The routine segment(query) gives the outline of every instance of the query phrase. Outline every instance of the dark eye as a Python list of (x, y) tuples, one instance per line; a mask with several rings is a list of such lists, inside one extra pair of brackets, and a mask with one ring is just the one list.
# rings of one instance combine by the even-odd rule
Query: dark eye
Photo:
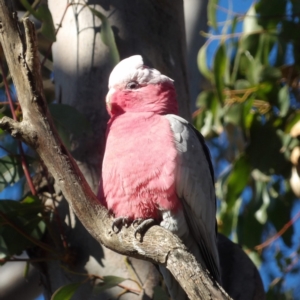
[(127, 89), (135, 89), (139, 88), (139, 84), (135, 81), (131, 81), (133, 82), (129, 82), (126, 86)]

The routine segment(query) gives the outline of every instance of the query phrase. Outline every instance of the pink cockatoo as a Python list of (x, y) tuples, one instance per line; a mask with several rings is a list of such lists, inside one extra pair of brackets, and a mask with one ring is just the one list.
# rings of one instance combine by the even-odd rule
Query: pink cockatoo
[[(201, 134), (190, 124), (185, 120), (177, 115), (178, 111), (176, 96), (173, 80), (163, 75), (159, 71), (145, 66), (141, 56), (136, 55), (121, 61), (113, 70), (109, 79), (109, 90), (106, 100), (107, 108), (111, 117), (108, 123), (104, 158), (98, 196), (102, 202), (115, 216), (114, 228), (133, 222), (138, 224), (136, 232), (141, 233), (144, 227), (155, 221), (181, 238), (183, 242), (203, 266), (207, 268), (213, 277), (220, 282), (220, 274), (219, 261), (216, 240), (216, 223), (215, 216), (216, 210), (213, 169), (208, 149)], [(184, 292), (176, 284), (166, 269), (161, 268), (171, 295), (172, 299), (185, 299)]]

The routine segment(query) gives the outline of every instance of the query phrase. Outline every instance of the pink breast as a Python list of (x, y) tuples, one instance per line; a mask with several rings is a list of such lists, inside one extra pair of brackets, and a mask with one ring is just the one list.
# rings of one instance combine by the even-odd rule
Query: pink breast
[(149, 113), (126, 113), (117, 117), (109, 124), (107, 138), (105, 153), (102, 170), (102, 185), (103, 191), (102, 196), (107, 208), (113, 212), (116, 217), (122, 216), (126, 216), (132, 219), (141, 218), (160, 218), (160, 210), (176, 210), (180, 205), (175, 190), (175, 183), (177, 159), (177, 153), (173, 141), (173, 135), (168, 120), (162, 116)]

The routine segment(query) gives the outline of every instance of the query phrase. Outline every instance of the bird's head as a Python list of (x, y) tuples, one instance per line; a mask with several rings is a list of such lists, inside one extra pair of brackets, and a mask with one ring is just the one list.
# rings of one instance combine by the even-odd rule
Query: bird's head
[(125, 59), (118, 63), (111, 73), (109, 79), (109, 91), (106, 98), (106, 102), (108, 111), (111, 116), (114, 116), (122, 114), (126, 112), (151, 112), (159, 114), (177, 114), (178, 110), (175, 89), (173, 84), (173, 80), (157, 71), (144, 65), (142, 57), (139, 54)]

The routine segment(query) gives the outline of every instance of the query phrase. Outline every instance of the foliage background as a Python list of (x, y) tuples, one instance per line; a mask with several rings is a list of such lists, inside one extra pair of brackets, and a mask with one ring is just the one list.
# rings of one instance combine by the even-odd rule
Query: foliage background
[[(300, 25), (299, 21), (300, 11), (299, 1), (290, 1), (278, 0), (270, 2), (262, 0), (255, 3), (248, 1), (248, 12), (238, 13), (237, 1), (227, 2), (209, 1), (208, 13), (211, 30), (207, 35), (208, 40), (199, 52), (198, 59), (199, 68), (208, 81), (210, 86), (199, 95), (197, 102), (199, 108), (194, 114), (194, 124), (209, 141), (217, 174), (217, 181), (216, 185), (219, 204), (218, 222), (220, 231), (229, 236), (243, 247), (260, 269), (265, 288), (268, 292), (268, 299), (296, 299), (300, 294), (297, 277), (299, 273), (299, 207), (299, 122), (300, 118), (299, 85)], [(211, 53), (216, 46), (215, 53)]]
[[(259, 267), (269, 299), (294, 299), (300, 297), (300, 289), (298, 284), (299, 272), (299, 209), (300, 183), (299, 146), (300, 96), (299, 92), (300, 52), (300, 1), (274, 0), (271, 6), (269, 1), (224, 1), (210, 0), (208, 7), (210, 29), (209, 33), (201, 33), (207, 37), (207, 43), (199, 50), (198, 61), (199, 69), (206, 79), (203, 90), (197, 98), (197, 109), (194, 113), (194, 124), (208, 140), (216, 172), (216, 185), (218, 200), (218, 220), (219, 230), (240, 244)], [(25, 186), (26, 181), (21, 163), (25, 156), (30, 174), (34, 174), (37, 159), (34, 154), (26, 145), (21, 145), (3, 132), (0, 132), (0, 188), (2, 201), (0, 201), (0, 246), (2, 263), (12, 259), (23, 251), (39, 244), (39, 240), (47, 227), (47, 220), (53, 217), (53, 212), (36, 197), (33, 190), (29, 191)], [(55, 40), (55, 29), (46, 3), (37, 7), (39, 1), (29, 2), (22, 0), (23, 5), (42, 25), (39, 31), (39, 45), (44, 65), (43, 72), (49, 107), (66, 145), (71, 146), (70, 137), (89, 131), (89, 125), (82, 115), (72, 107), (65, 105), (58, 108), (54, 103), (51, 60), (48, 49)], [(106, 30), (102, 31), (102, 37), (110, 49), (112, 61), (118, 61), (118, 54), (115, 48), (111, 30), (108, 21), (104, 19)], [(4, 77), (10, 80), (8, 72), (2, 63), (3, 82), (1, 86), (1, 115), (12, 115), (5, 92)], [(102, 286), (107, 288), (122, 282), (115, 277), (103, 279)], [(79, 285), (67, 286), (65, 292), (74, 292)], [(21, 118), (20, 110), (17, 104), (13, 107), (17, 118)], [(14, 87), (10, 85), (12, 100), (16, 102)], [(95, 14), (100, 18), (106, 18), (96, 11)], [(15, 226), (6, 226), (10, 222)]]

